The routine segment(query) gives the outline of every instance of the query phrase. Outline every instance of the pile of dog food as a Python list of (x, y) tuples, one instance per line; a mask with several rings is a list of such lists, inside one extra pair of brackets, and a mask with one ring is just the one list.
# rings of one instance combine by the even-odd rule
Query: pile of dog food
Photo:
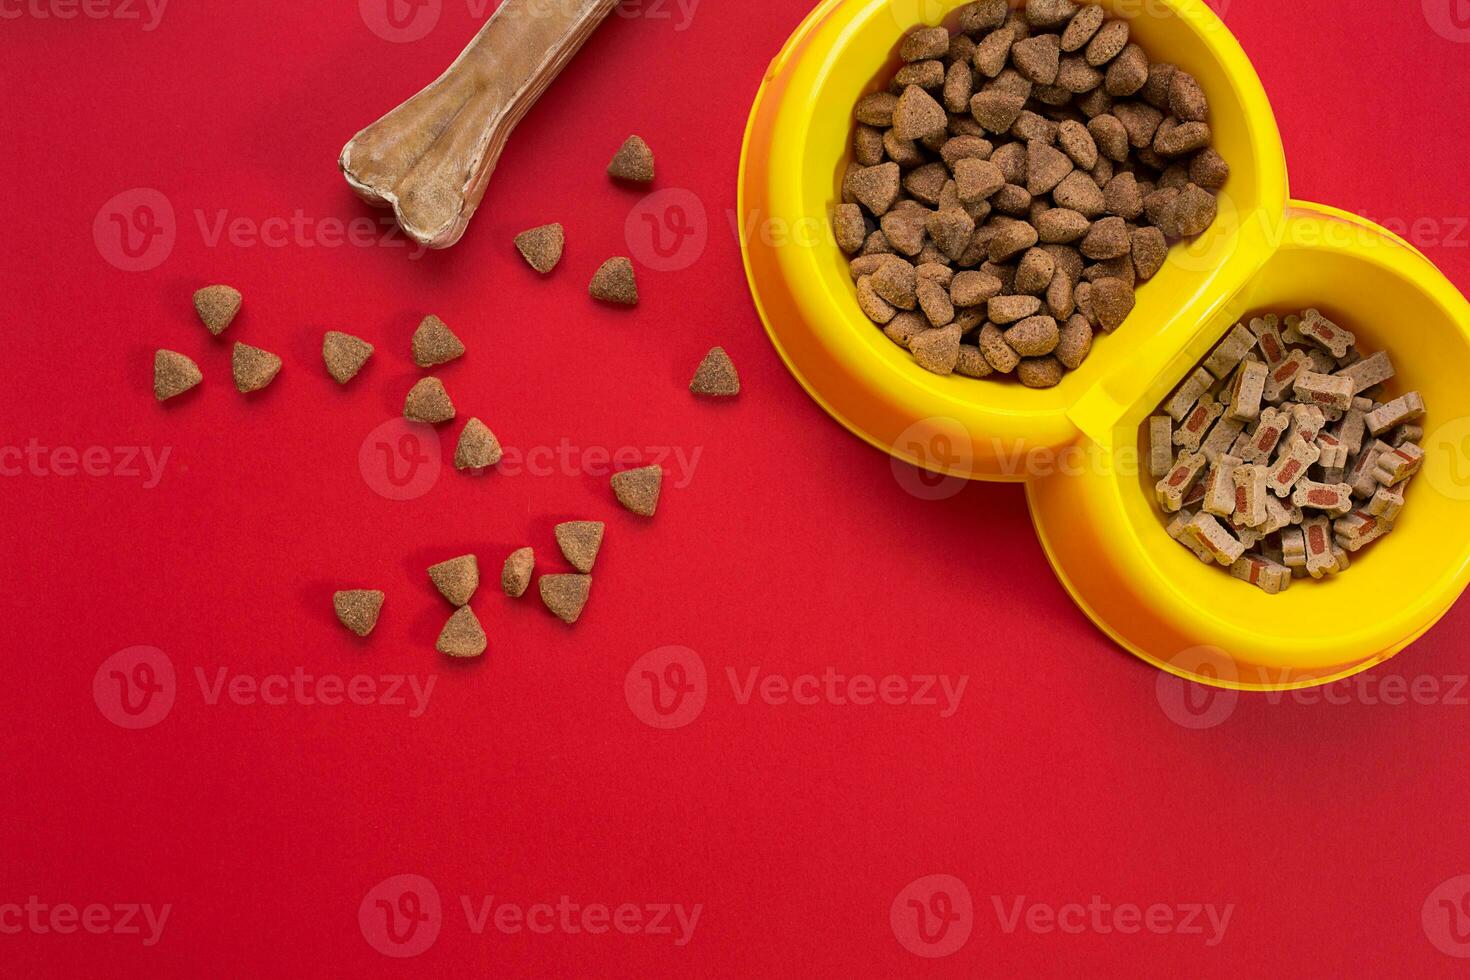
[(1169, 63), (1152, 63), (1130, 36), (1129, 21), (1108, 18), (1101, 7), (1064, 0), (1031, 0), (1014, 12), (1005, 0), (980, 0), (960, 9), (957, 35), (940, 26), (913, 31), (901, 44), (901, 67), (888, 90), (872, 93), (857, 103), (853, 154), (833, 220), (837, 244), (848, 254), (861, 310), (929, 372), (980, 377), (1014, 375), (1028, 387), (1051, 387), (1089, 355), (1095, 328), (1114, 331), (1134, 308), (1134, 289), (1161, 269), (1171, 242), (1199, 235), (1212, 224), (1230, 168), (1212, 147), (1208, 102), (1195, 77)]
[(1274, 595), (1288, 588), (1293, 577), (1323, 578), (1348, 569), (1351, 554), (1391, 532), (1404, 506), (1409, 479), (1422, 468), (1425, 404), (1417, 391), (1381, 402), (1395, 370), (1387, 352), (1360, 353), (1354, 335), (1313, 308), (1298, 316), (1262, 315), (1236, 326), (1147, 422), (1148, 457), (1158, 505), (1173, 517), (1167, 532), (1205, 562), (1228, 567), (1233, 575)]

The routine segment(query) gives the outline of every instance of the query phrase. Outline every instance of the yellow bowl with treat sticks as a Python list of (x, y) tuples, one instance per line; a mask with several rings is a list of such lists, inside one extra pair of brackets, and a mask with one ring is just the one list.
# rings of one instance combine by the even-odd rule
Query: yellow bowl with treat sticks
[[(1197, 239), (1174, 244), (1162, 269), (1138, 289), (1135, 308), (1120, 328), (1097, 337), (1089, 357), (1051, 389), (927, 372), (864, 315), (831, 224), (851, 150), (852, 106), (892, 78), (902, 38), (915, 27), (953, 23), (965, 0), (825, 0), (801, 25), (771, 64), (750, 116), (738, 178), (744, 259), (755, 304), (777, 351), (806, 391), (837, 421), (872, 445), (927, 470), (974, 479), (1025, 482), (1038, 535), (1063, 585), (1092, 620), (1124, 648), (1163, 669), (1203, 683), (1242, 689), (1283, 689), (1321, 684), (1363, 670), (1401, 650), (1441, 618), (1470, 582), (1470, 385), (1470, 304), (1421, 253), (1382, 228), (1335, 209), (1290, 200), (1282, 143), (1265, 90), (1247, 57), (1218, 17), (1200, 0), (1099, 0), (1109, 13), (1128, 19), (1132, 38), (1158, 60), (1172, 61), (1195, 76), (1209, 99), (1213, 146), (1232, 166), (1214, 223)], [(1427, 403), (1424, 463), (1393, 533), (1353, 556), (1350, 572), (1269, 595), (1201, 561), (1166, 534), (1167, 519), (1156, 508), (1141, 432), (1148, 417), (1242, 317), (1262, 312), (1290, 313), (1315, 307), (1355, 334), (1365, 351), (1388, 349), (1397, 370), (1386, 398), (1417, 390)]]

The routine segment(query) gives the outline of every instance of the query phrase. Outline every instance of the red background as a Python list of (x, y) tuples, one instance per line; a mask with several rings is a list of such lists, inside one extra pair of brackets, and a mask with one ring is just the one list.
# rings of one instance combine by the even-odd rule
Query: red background
[[(1419, 912), (1439, 883), (1470, 871), (1461, 753), (1470, 732), (1470, 691), (1443, 697), (1470, 669), (1467, 604), (1366, 683), (1337, 685), (1338, 703), (1242, 697), (1222, 724), (1195, 732), (1162, 709), (1156, 672), (1110, 645), (1057, 586), (1031, 531), (1020, 488), (974, 484), (938, 502), (917, 499), (883, 456), (846, 434), (803, 395), (770, 348), (749, 302), (732, 227), (740, 134), (766, 64), (807, 11), (807, 2), (704, 0), (691, 17), (650, 0), (609, 21), (520, 127), (462, 244), (413, 261), (403, 248), (208, 242), (199, 221), (377, 217), (349, 194), (334, 165), (343, 141), (447, 65), (477, 25), (463, 0), (446, 0), (439, 25), (421, 41), (391, 44), (368, 30), (355, 2), (175, 3), (151, 32), (134, 20), (39, 17), (0, 18), (0, 200), (7, 222), (0, 342), (0, 446), (170, 448), (163, 479), (26, 472), (0, 480), (5, 653), (0, 902), (171, 904), (158, 945), (119, 935), (0, 934), (0, 963), (13, 975), (397, 975), (1036, 975), (1104, 972), (1445, 974), (1462, 964), (1433, 947)], [(1231, 2), (1225, 17), (1264, 77), (1285, 137), (1294, 191), (1403, 228), (1459, 285), (1470, 288), (1464, 122), (1470, 112), (1470, 47), (1432, 30), (1418, 3)], [(508, 446), (671, 447), (701, 454), (688, 486), (671, 485), (651, 524), (616, 509), (594, 452), (542, 475), (442, 476), (423, 498), (401, 503), (375, 494), (357, 468), (364, 436), (397, 413), (413, 378), (409, 333), (426, 312), (441, 314), (469, 344), (469, 356), (440, 371), (462, 414), (482, 416)], [(584, 285), (602, 258), (628, 252), (623, 223), (641, 193), (609, 184), (601, 169), (629, 131), (656, 148), (660, 187), (689, 189), (707, 211), (708, 244), (688, 269), (640, 272), (642, 303), (634, 312), (594, 307)], [(694, 940), (679, 948), (666, 936), (471, 933), (460, 896), (504, 902), (701, 903)], [(1193, 935), (1005, 933), (992, 902), (1086, 903), (1096, 894), (1108, 903), (1235, 905), (1223, 943)], [(739, 703), (725, 672), (795, 675), (831, 667), (845, 674), (968, 676), (956, 714), (926, 706)], [(541, 570), (560, 568), (550, 527), (573, 516), (609, 522), (590, 605), (574, 630), (498, 591), (495, 574), (513, 546), (535, 545)], [(385, 705), (209, 704), (195, 677), (228, 674), (434, 675), (426, 713)], [(440, 937), (417, 960), (386, 959), (363, 939), (356, 910), (371, 887), (400, 872), (427, 876), (445, 901)], [(973, 935), (948, 959), (917, 959), (894, 939), (888, 907), (910, 881), (937, 872), (962, 879), (974, 899)], [(709, 672), (708, 704), (687, 728), (656, 731), (629, 710), (623, 679), (640, 655), (671, 643), (696, 650)], [(98, 710), (91, 679), (107, 656), (138, 644), (162, 649), (178, 671), (177, 703), (155, 728), (124, 731)], [(119, 271), (93, 240), (98, 210), (130, 188), (156, 188), (176, 211), (177, 244), (154, 270)], [(449, 664), (432, 647), (447, 609), (422, 569), (466, 550), (479, 553), (487, 578), (473, 604), (491, 636), (482, 662)], [(329, 594), (339, 586), (378, 586), (389, 594), (377, 633), (357, 643), (334, 623)], [(734, 404), (698, 403), (684, 385), (712, 344), (730, 349), (746, 387)], [(552, 219), (567, 225), (567, 258), (546, 281), (527, 270), (509, 244), (516, 231)], [(272, 389), (246, 399), (228, 381), (232, 339), (279, 351), (286, 367)], [(323, 330), (346, 329), (379, 345), (363, 375), (340, 390), (319, 363)], [(156, 347), (196, 357), (207, 379), (192, 395), (160, 408), (149, 389)], [(242, 288), (246, 310), (218, 342), (194, 320), (189, 293), (214, 280)], [(1383, 704), (1375, 686), (1393, 675), (1439, 682), (1434, 704)]]

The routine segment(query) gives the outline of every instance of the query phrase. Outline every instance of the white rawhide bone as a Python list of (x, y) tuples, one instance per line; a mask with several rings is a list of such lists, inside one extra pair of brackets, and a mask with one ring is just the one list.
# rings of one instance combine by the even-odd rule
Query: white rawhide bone
[(354, 136), (341, 153), (339, 165), (351, 187), (370, 203), (392, 207), (399, 226), (412, 238), (432, 248), (447, 248), (459, 240), (484, 195), (489, 178), (514, 127), (614, 6), (618, 0), (505, 0), (465, 50), (435, 82)]

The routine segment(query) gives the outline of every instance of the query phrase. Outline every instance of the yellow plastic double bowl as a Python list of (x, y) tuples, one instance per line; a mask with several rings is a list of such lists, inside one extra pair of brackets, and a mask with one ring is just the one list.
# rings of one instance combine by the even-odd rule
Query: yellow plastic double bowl
[[(902, 36), (918, 26), (949, 23), (966, 0), (826, 0), (805, 20), (771, 64), (752, 111), (741, 158), (739, 193), (746, 270), (754, 299), (774, 346), (800, 383), (838, 422), (873, 445), (927, 470), (981, 480), (1024, 481), (1039, 537), (1059, 578), (1085, 613), (1121, 646), (1162, 669), (1204, 683), (1240, 689), (1279, 690), (1326, 683), (1372, 666), (1407, 646), (1446, 613), (1470, 580), (1470, 304), (1414, 247), (1369, 221), (1328, 207), (1289, 199), (1282, 140), (1262, 84), (1239, 44), (1202, 0), (1101, 0), (1153, 59), (1174, 62), (1195, 75), (1210, 99), (1214, 145), (1232, 166), (1215, 224), (1195, 242), (1175, 245), (1163, 270), (1139, 289), (1135, 311), (1115, 333), (1098, 337), (1090, 357), (1052, 390), (1030, 390), (1012, 382), (936, 376), (921, 369), (863, 315), (829, 224), (849, 158), (854, 103), (892, 77)], [(1428, 404), (1426, 458), (1395, 531), (1358, 555), (1347, 573), (1270, 596), (1202, 563), (1166, 535), (1141, 455), (1142, 422), (1239, 319), (1255, 310), (1286, 312), (1315, 306), (1354, 331), (1365, 350), (1389, 349), (1397, 370), (1393, 391), (1419, 390)]]

